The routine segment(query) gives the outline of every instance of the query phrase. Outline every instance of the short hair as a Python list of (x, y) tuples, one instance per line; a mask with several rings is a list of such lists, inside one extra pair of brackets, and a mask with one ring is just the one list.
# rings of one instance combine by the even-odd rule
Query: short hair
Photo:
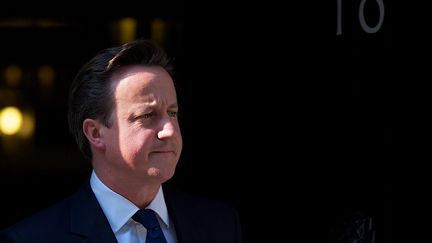
[(133, 65), (154, 66), (159, 66), (163, 68), (173, 77), (173, 70), (172, 59), (170, 59), (164, 49), (151, 40), (139, 39), (119, 46), (105, 49), (99, 52), (79, 70), (70, 87), (68, 106), (69, 104), (68, 117), (69, 129), (85, 159), (91, 161), (92, 154), (89, 143), (83, 132), (83, 121), (88, 118), (100, 120), (105, 126), (110, 127), (112, 123), (111, 115), (113, 111), (114, 103), (114, 99), (113, 95), (114, 89), (110, 78), (113, 73), (121, 67)]

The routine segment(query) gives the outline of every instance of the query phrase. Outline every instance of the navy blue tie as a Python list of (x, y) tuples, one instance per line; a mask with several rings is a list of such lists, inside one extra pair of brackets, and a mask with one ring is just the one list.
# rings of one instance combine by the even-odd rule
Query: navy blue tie
[(150, 209), (141, 209), (135, 213), (132, 217), (134, 220), (142, 224), (147, 230), (146, 243), (167, 243), (154, 211)]

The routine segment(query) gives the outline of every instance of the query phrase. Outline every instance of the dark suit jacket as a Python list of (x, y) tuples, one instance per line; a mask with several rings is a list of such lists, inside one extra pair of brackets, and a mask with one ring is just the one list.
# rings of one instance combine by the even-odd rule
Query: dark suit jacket
[[(46, 243), (57, 242), (61, 243), (76, 242), (101, 242), (106, 243), (117, 242), (108, 222), (92, 190), (88, 181), (77, 193), (61, 202), (30, 217), (0, 232), (0, 242), (30, 242), (35, 243), (42, 242)], [(181, 193), (164, 187), (164, 193), (165, 199), (170, 216), (173, 221), (179, 243), (228, 243), (241, 242), (241, 233), (238, 216), (235, 210), (230, 207), (223, 204)]]

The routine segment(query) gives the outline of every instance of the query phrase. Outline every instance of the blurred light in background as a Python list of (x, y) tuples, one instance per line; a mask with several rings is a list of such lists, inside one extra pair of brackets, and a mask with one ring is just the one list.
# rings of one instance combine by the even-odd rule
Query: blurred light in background
[(3, 108), (0, 112), (0, 133), (7, 135), (13, 135), (18, 133), (23, 123), (23, 114), (18, 108), (11, 106)]
[(120, 43), (125, 43), (134, 40), (136, 37), (137, 27), (137, 23), (136, 19), (129, 17), (125, 18), (123, 18), (114, 23), (114, 31), (116, 32), (117, 38)]
[(0, 19), (0, 28), (55, 28), (68, 26), (68, 24), (64, 22), (58, 20), (50, 19), (46, 19), (42, 18), (38, 19), (20, 18), (11, 18), (9, 19)]
[(8, 106), (0, 110), (0, 135), (4, 134), (9, 136), (16, 135), (20, 137), (25, 139), (30, 138), (34, 134), (35, 126), (35, 119), (34, 112), (30, 110), (22, 110), (16, 107), (12, 106)]
[(44, 65), (40, 67), (39, 67), (37, 75), (38, 77), (39, 84), (42, 90), (51, 90), (51, 89), (53, 85), (55, 76), (55, 72), (53, 68), (49, 65)]
[(4, 73), (5, 80), (7, 85), (11, 87), (15, 87), (19, 86), (20, 83), (23, 75), (22, 70), (19, 66), (12, 64), (5, 68)]
[(163, 45), (166, 38), (166, 27), (167, 25), (165, 20), (158, 18), (155, 19), (153, 19), (151, 23), (151, 38), (160, 44)]
[(30, 138), (34, 134), (35, 126), (35, 119), (34, 112), (33, 112), (30, 110), (24, 110), (22, 118), (22, 124), (20, 129), (17, 135), (18, 135), (22, 138), (26, 139)]
[(18, 155), (22, 155), (29, 151), (33, 146), (33, 136), (35, 129), (35, 117), (34, 112), (30, 109), (24, 109), (24, 110), (14, 106), (8, 106), (0, 110), (0, 149), (4, 155), (14, 156)]

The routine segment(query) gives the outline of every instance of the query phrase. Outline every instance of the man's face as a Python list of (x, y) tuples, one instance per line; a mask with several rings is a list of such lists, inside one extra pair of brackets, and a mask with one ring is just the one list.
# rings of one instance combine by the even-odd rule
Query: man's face
[(106, 146), (106, 164), (109, 170), (116, 170), (121, 174), (146, 180), (155, 180), (155, 182), (163, 182), (170, 179), (173, 175), (182, 150), (182, 139), (177, 117), (178, 108), (175, 87), (169, 74), (161, 67), (130, 66), (119, 70), (112, 77), (114, 84), (114, 105), (112, 116), (112, 126), (104, 129), (104, 134)]

